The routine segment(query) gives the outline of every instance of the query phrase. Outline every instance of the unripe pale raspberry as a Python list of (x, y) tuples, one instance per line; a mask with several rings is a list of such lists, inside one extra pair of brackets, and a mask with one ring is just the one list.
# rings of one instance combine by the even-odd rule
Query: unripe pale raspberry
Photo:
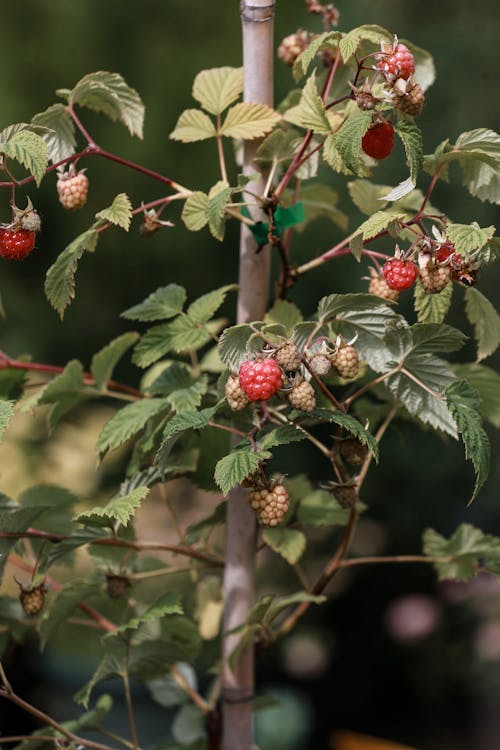
[(331, 367), (331, 363), (329, 358), (324, 354), (320, 353), (313, 355), (309, 362), (309, 364), (314, 373), (320, 376), (324, 376), (330, 371)]
[(300, 53), (305, 50), (309, 43), (309, 35), (307, 31), (299, 29), (296, 33), (291, 34), (283, 39), (278, 48), (278, 58), (288, 65), (293, 66)]
[(89, 181), (84, 171), (77, 172), (70, 168), (68, 172), (59, 174), (57, 182), (57, 187), (60, 203), (68, 210), (81, 208), (85, 205), (89, 186)]
[(279, 366), (274, 359), (268, 358), (259, 360), (250, 360), (243, 362), (239, 369), (238, 377), (240, 386), (250, 401), (267, 400), (282, 387), (282, 372)]
[(370, 271), (369, 293), (390, 301), (397, 301), (399, 297), (399, 293), (396, 289), (391, 289), (387, 283), (383, 275), (378, 274), (375, 270), (371, 268)]
[(279, 484), (270, 489), (257, 490), (249, 494), (249, 502), (252, 509), (256, 512), (259, 523), (264, 526), (274, 527), (279, 525), (285, 517), (289, 509), (290, 504), (287, 489), (282, 485)]
[(432, 294), (439, 293), (447, 286), (450, 281), (450, 265), (436, 266), (430, 264), (430, 263), (420, 270), (420, 278), (422, 286), (425, 292)]
[(413, 82), (407, 82), (405, 93), (398, 95), (396, 94), (394, 98), (394, 104), (397, 109), (412, 116), (416, 116), (421, 113), (425, 102), (425, 95), (419, 83)]
[(359, 356), (353, 345), (343, 345), (335, 355), (332, 361), (333, 367), (340, 376), (345, 379), (351, 379), (357, 376), (359, 371)]
[(237, 375), (232, 374), (228, 379), (225, 388), (226, 398), (231, 409), (235, 411), (241, 411), (249, 404), (249, 400), (243, 391), (240, 385), (239, 380)]
[(277, 362), (285, 371), (293, 371), (299, 369), (301, 362), (301, 355), (297, 347), (294, 343), (287, 343), (278, 349), (275, 356)]
[(288, 399), (291, 405), (295, 408), (307, 412), (313, 411), (316, 406), (316, 399), (313, 386), (308, 381), (304, 380), (293, 387), (288, 394)]
[(28, 589), (21, 588), (19, 599), (23, 610), (26, 615), (30, 617), (36, 617), (42, 610), (45, 603), (46, 589), (44, 584)]

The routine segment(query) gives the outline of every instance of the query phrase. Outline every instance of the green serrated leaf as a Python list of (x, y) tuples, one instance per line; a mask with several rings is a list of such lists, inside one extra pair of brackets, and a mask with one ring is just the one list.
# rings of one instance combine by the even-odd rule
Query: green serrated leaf
[(478, 342), (477, 361), (481, 361), (494, 353), (500, 344), (500, 317), (493, 305), (483, 294), (476, 289), (469, 287), (465, 293), (465, 308), (467, 316), (470, 322), (474, 327), (475, 336)]
[(458, 161), (462, 171), (462, 182), (474, 197), (494, 203), (500, 203), (500, 135), (493, 130), (481, 128), (462, 133), (457, 140), (453, 148), (446, 141), (436, 149), (435, 153), (424, 158), (424, 169), (434, 175), (438, 169), (446, 169), (451, 161)]
[(155, 362), (172, 349), (176, 334), (172, 331), (169, 323), (164, 323), (150, 328), (141, 338), (139, 342), (135, 346), (132, 359), (133, 363), (140, 367), (145, 368)]
[[(337, 135), (330, 135), (325, 139), (322, 154), (324, 159), (335, 172), (347, 175), (352, 175), (353, 173), (346, 165), (337, 147)], [(361, 172), (360, 168), (357, 172)]]
[(327, 218), (344, 231), (347, 231), (348, 222), (348, 218), (346, 214), (336, 207), (339, 200), (339, 196), (337, 192), (328, 186), (315, 183), (316, 184), (308, 184), (301, 188), (300, 198), (305, 210), (305, 220), (297, 226), (297, 231), (302, 232), (308, 225), (312, 221), (318, 218)]
[(249, 449), (234, 450), (232, 453), (219, 460), (215, 468), (214, 479), (224, 495), (227, 495), (231, 489), (256, 472), (260, 464), (272, 456), (268, 451), (253, 451)]
[(109, 222), (110, 223), (119, 226), (127, 231), (129, 230), (132, 216), (132, 205), (126, 193), (119, 193), (113, 200), (112, 204), (108, 207), (100, 211), (96, 215), (96, 219)]
[(178, 389), (174, 391), (167, 396), (167, 400), (170, 404), (173, 410), (177, 413), (196, 409), (201, 404), (203, 396), (208, 392), (208, 379), (205, 374), (186, 387)]
[(284, 425), (274, 429), (265, 435), (259, 443), (261, 449), (266, 450), (283, 445), (289, 444), (293, 442), (298, 442), (304, 440), (306, 437), (305, 433), (301, 430), (300, 426), (292, 423), (288, 425)]
[(229, 292), (234, 291), (239, 287), (235, 284), (229, 284), (203, 295), (192, 303), (187, 310), (187, 315), (192, 322), (196, 324), (203, 324), (210, 320), (222, 304)]
[(3, 435), (14, 412), (15, 402), (1, 399), (0, 402), (0, 441), (3, 437)]
[(488, 367), (474, 363), (453, 366), (454, 372), (459, 379), (463, 379), (467, 381), (471, 387), (477, 391), (481, 399), (480, 412), (482, 417), (496, 427), (500, 429), (500, 374)]
[(128, 630), (135, 630), (145, 623), (149, 622), (156, 619), (162, 618), (167, 615), (177, 614), (182, 615), (183, 610), (178, 592), (168, 591), (161, 596), (139, 616), (134, 617), (124, 624), (119, 627), (115, 632), (122, 633)]
[(210, 231), (213, 236), (220, 241), (224, 240), (225, 228), (225, 210), (231, 196), (231, 189), (225, 180), (221, 180), (212, 187), (208, 196), (208, 202), (206, 212)]
[[(410, 170), (410, 178), (413, 182), (413, 189), (419, 172), (422, 166), (423, 156), (423, 144), (421, 132), (417, 125), (406, 120), (400, 120), (395, 127), (395, 131), (402, 141), (405, 149), (407, 164)], [(397, 197), (390, 200), (397, 200)]]
[(331, 133), (331, 126), (327, 116), (325, 106), (318, 92), (316, 84), (316, 76), (314, 72), (306, 82), (302, 92), (299, 104), (285, 112), (284, 119), (290, 122), (308, 130), (312, 130), (318, 133)]
[(334, 49), (338, 47), (339, 41), (342, 36), (341, 32), (329, 31), (320, 34), (310, 41), (307, 46), (300, 54), (296, 60), (293, 67), (293, 74), (296, 81), (300, 80), (307, 72), (311, 63), (319, 52), (328, 49)]
[(331, 526), (335, 525), (346, 526), (349, 516), (349, 510), (342, 508), (333, 494), (324, 490), (317, 490), (315, 491), (306, 493), (299, 501), (297, 512), (297, 517), (300, 524), (315, 526)]
[(470, 254), (474, 251), (480, 249), (492, 239), (495, 233), (495, 226), (490, 226), (482, 229), (476, 222), (469, 224), (449, 224), (446, 229), (446, 234), (448, 238), (454, 246), (457, 253), (462, 254)]
[(401, 227), (403, 222), (409, 218), (408, 214), (395, 209), (379, 210), (363, 222), (353, 234), (353, 237), (360, 237), (364, 242), (374, 237), (380, 232), (388, 230), (391, 235), (396, 234)]
[(270, 167), (273, 163), (278, 164), (288, 162), (293, 158), (293, 147), (299, 136), (299, 133), (291, 128), (286, 130), (278, 128), (270, 133), (262, 142), (257, 151), (255, 161), (263, 167)]
[(378, 445), (374, 438), (353, 416), (340, 411), (327, 409), (316, 409), (309, 413), (307, 417), (336, 424), (342, 427), (355, 437), (371, 451), (376, 461), (378, 461), (379, 450)]
[(50, 606), (44, 613), (39, 628), (39, 632), (41, 648), (44, 649), (48, 641), (61, 624), (63, 624), (81, 602), (86, 602), (88, 598), (97, 593), (101, 587), (101, 581), (97, 581), (92, 579), (74, 579), (70, 583), (66, 584), (53, 600)]
[(271, 604), (265, 616), (265, 624), (270, 625), (278, 615), (291, 606), (305, 602), (320, 604), (326, 602), (326, 597), (322, 595), (317, 596), (304, 592), (298, 592), (288, 596), (275, 599)]
[(301, 531), (290, 529), (283, 529), (278, 528), (274, 529), (265, 529), (262, 533), (262, 538), (265, 543), (284, 558), (291, 565), (295, 565), (300, 559), (306, 548), (306, 537)]
[(219, 131), (220, 134), (227, 137), (248, 140), (259, 138), (267, 134), (280, 120), (282, 116), (266, 105), (246, 102), (242, 102), (235, 105), (229, 109), (225, 119)]
[(440, 293), (432, 294), (426, 293), (419, 279), (415, 287), (415, 291), (414, 304), (419, 323), (443, 323), (451, 305), (453, 290), (453, 286), (450, 282)]
[(480, 530), (469, 524), (462, 524), (448, 540), (432, 529), (428, 529), (424, 532), (423, 539), (424, 554), (433, 558), (443, 558), (443, 560), (433, 563), (440, 579), (469, 580), (474, 577), (478, 570), (480, 563), (490, 562), (490, 567), (497, 570), (500, 557), (500, 539), (486, 535)]
[(98, 683), (111, 677), (125, 673), (125, 659), (121, 659), (117, 654), (105, 654), (98, 666), (91, 679), (73, 696), (75, 701), (87, 708), (89, 703), (92, 692), (94, 688)]
[(163, 435), (164, 440), (168, 440), (185, 431), (190, 430), (198, 430), (207, 427), (209, 423), (216, 411), (216, 406), (199, 411), (187, 411), (183, 413), (177, 414), (170, 419), (165, 428)]
[(382, 41), (392, 42), (393, 37), (389, 31), (382, 27), (377, 25), (363, 25), (352, 30), (341, 38), (339, 46), (344, 64), (353, 56), (360, 45), (363, 41), (367, 41), (378, 46)]
[(100, 434), (97, 443), (97, 451), (101, 458), (107, 451), (118, 447), (135, 434), (144, 428), (148, 420), (159, 414), (163, 411), (167, 411), (170, 407), (166, 399), (145, 399), (127, 405), (118, 411), (112, 419), (107, 422)]
[(434, 83), (436, 76), (436, 72), (433, 57), (428, 51), (419, 47), (409, 40), (401, 39), (400, 42), (404, 43), (413, 54), (415, 63), (415, 72), (414, 77), (416, 81), (422, 88), (424, 92)]
[(83, 106), (104, 114), (113, 121), (118, 121), (125, 125), (131, 134), (143, 138), (144, 105), (138, 93), (127, 84), (121, 75), (105, 71), (98, 71), (83, 77), (74, 87), (69, 96), (69, 103)]
[(207, 194), (201, 191), (195, 191), (186, 199), (182, 212), (182, 219), (186, 226), (191, 231), (200, 231), (208, 222), (208, 207), (209, 199)]
[(454, 382), (445, 389), (445, 396), (448, 407), (455, 421), (465, 447), (466, 458), (472, 461), (476, 474), (476, 482), (470, 502), (474, 500), (488, 476), (490, 463), (490, 446), (488, 437), (481, 425), (481, 418), (479, 412), (481, 403), (478, 392), (463, 380)]
[(60, 374), (55, 376), (52, 380), (24, 403), (22, 407), (22, 411), (28, 411), (38, 404), (42, 404), (55, 403), (69, 395), (71, 396), (80, 391), (84, 385), (84, 373), (82, 364), (77, 360), (71, 360)]
[[(35, 507), (17, 508), (15, 505), (13, 509), (5, 510), (0, 510), (0, 529), (5, 533), (12, 533), (17, 534), (26, 531), (33, 523), (37, 519), (49, 508), (45, 507)], [(5, 565), (10, 551), (17, 542), (18, 538), (0, 538), (0, 584), (2, 578)]]
[(45, 293), (50, 303), (59, 314), (62, 320), (66, 308), (75, 295), (75, 275), (78, 263), (84, 252), (94, 252), (99, 236), (97, 229), (102, 223), (98, 222), (85, 232), (77, 237), (59, 256), (55, 262), (48, 270), (45, 281)]
[(254, 332), (252, 328), (249, 324), (240, 324), (240, 325), (229, 327), (224, 330), (220, 338), (218, 346), (219, 355), (226, 366), (233, 371), (237, 371), (241, 363), (247, 356), (247, 345), (250, 338)]
[(371, 120), (371, 112), (360, 110), (356, 107), (355, 109), (351, 109), (339, 132), (335, 136), (335, 145), (341, 157), (346, 168), (356, 174), (360, 171), (359, 159), (361, 152), (361, 142), (364, 135), (370, 126)]
[(235, 68), (227, 67), (214, 68), (201, 71), (196, 77), (194, 81), (192, 92), (193, 97), (200, 103), (205, 110), (214, 115), (220, 114), (239, 97), (243, 90), (243, 68)]
[(50, 131), (42, 135), (47, 147), (47, 155), (50, 162), (55, 163), (74, 155), (76, 148), (75, 125), (65, 105), (57, 103), (47, 108), (44, 112), (36, 114), (32, 119), (32, 124), (47, 127)]
[(180, 116), (173, 131), (169, 135), (169, 139), (180, 141), (186, 143), (204, 140), (215, 137), (216, 133), (215, 125), (207, 114), (197, 109), (186, 109)]
[(101, 390), (105, 388), (107, 382), (110, 378), (115, 366), (128, 349), (137, 341), (139, 334), (132, 332), (128, 332), (116, 338), (104, 347), (92, 357), (91, 371), (96, 383), (97, 388)]
[(48, 162), (48, 152), (47, 145), (41, 136), (28, 130), (19, 130), (13, 134), (11, 138), (7, 141), (0, 142), (0, 153), (21, 163), (30, 173), (34, 178), (38, 187), (44, 177)]
[(272, 308), (266, 313), (265, 320), (266, 323), (279, 324), (285, 328), (287, 335), (291, 333), (292, 328), (303, 320), (302, 314), (298, 307), (294, 303), (284, 300), (276, 300)]
[(104, 506), (96, 506), (91, 509), (78, 514), (75, 520), (85, 524), (85, 519), (92, 519), (93, 516), (107, 520), (116, 520), (126, 526), (133, 517), (137, 509), (140, 505), (142, 501), (149, 493), (149, 487), (138, 487), (130, 493), (126, 495), (113, 498)]
[(348, 188), (351, 198), (358, 209), (368, 217), (380, 210), (384, 209), (387, 203), (383, 198), (384, 194), (391, 190), (390, 186), (382, 185), (376, 185), (365, 179), (360, 179), (348, 182)]
[(151, 294), (142, 302), (128, 309), (122, 313), (122, 317), (135, 320), (144, 321), (149, 321), (172, 318), (181, 313), (187, 296), (184, 288), (176, 284), (170, 284), (164, 287), (161, 287)]

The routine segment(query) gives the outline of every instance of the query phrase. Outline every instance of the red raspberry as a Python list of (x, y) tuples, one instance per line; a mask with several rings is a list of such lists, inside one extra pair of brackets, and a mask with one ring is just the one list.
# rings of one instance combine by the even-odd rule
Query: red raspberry
[(268, 358), (259, 360), (250, 360), (242, 363), (239, 370), (239, 382), (242, 389), (250, 401), (267, 400), (282, 387), (282, 371), (274, 359)]
[(372, 126), (365, 134), (362, 139), (362, 149), (367, 155), (378, 160), (385, 159), (391, 152), (394, 146), (394, 128), (390, 122), (379, 122)]
[(18, 261), (23, 260), (29, 255), (34, 248), (35, 243), (36, 233), (26, 229), (21, 229), (15, 230), (7, 228), (0, 228), (0, 256), (8, 260), (14, 260)]
[(412, 261), (406, 261), (396, 258), (392, 258), (385, 263), (382, 270), (385, 279), (388, 286), (392, 289), (399, 291), (409, 288), (413, 285), (416, 280), (418, 273), (418, 268)]
[(86, 203), (89, 184), (89, 181), (84, 171), (76, 172), (73, 164), (66, 173), (59, 173), (57, 183), (57, 187), (60, 203), (67, 209), (77, 209), (83, 207)]
[(443, 264), (445, 263), (453, 268), (457, 269), (462, 266), (462, 260), (460, 255), (455, 252), (455, 248), (453, 244), (449, 242), (446, 242), (438, 249), (436, 254), (436, 258), (438, 262)]
[(252, 509), (256, 511), (258, 520), (261, 525), (273, 527), (277, 526), (282, 522), (288, 511), (290, 505), (288, 493), (286, 489), (283, 485), (278, 484), (271, 489), (257, 490), (249, 494), (249, 502)]
[(415, 65), (414, 56), (404, 44), (399, 43), (389, 54), (382, 52), (377, 57), (379, 63), (378, 68), (388, 81), (392, 81), (398, 78), (409, 79), (415, 72)]

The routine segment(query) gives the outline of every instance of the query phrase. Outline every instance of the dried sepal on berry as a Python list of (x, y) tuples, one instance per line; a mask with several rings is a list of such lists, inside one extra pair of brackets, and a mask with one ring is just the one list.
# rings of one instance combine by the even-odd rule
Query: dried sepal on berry
[(241, 388), (238, 376), (235, 374), (231, 374), (226, 383), (225, 390), (226, 398), (230, 407), (234, 411), (242, 411), (249, 403), (249, 399)]
[(422, 111), (425, 101), (425, 95), (421, 86), (412, 78), (407, 80), (400, 78), (395, 81), (393, 88), (393, 101), (395, 108), (406, 114), (413, 116), (418, 116)]
[(68, 210), (73, 210), (81, 208), (86, 204), (89, 186), (89, 179), (85, 173), (85, 169), (77, 171), (73, 162), (66, 171), (63, 169), (58, 170), (58, 176), (56, 186), (60, 202), (63, 207)]
[(12, 206), (13, 216), (13, 223), (8, 227), (14, 231), (25, 230), (29, 232), (39, 232), (41, 228), (41, 220), (39, 215), (32, 203), (31, 199), (27, 196), (27, 205), (25, 209), (21, 209), (14, 205)]
[(143, 217), (140, 227), (140, 234), (144, 237), (151, 237), (163, 227), (173, 227), (174, 223), (167, 220), (160, 220), (158, 213), (153, 209), (148, 210), (144, 210)]

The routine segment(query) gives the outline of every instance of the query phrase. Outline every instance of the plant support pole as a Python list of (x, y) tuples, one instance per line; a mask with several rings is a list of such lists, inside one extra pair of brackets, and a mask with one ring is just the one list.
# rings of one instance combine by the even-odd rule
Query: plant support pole
[[(248, 505), (246, 491), (239, 487), (230, 494), (227, 509), (226, 540), (226, 564), (224, 580), (224, 632), (229, 634), (224, 638), (223, 653), (223, 750), (252, 750), (252, 702), (254, 690), (254, 665), (253, 644), (241, 650), (235, 659), (229, 659), (239, 641), (239, 633), (230, 633), (244, 622), (254, 599), (255, 523), (255, 515)], [(273, 106), (273, 44), (274, 0), (242, 0), (240, 7), (243, 39), (244, 101)], [(267, 309), (269, 290), (270, 254), (269, 246), (257, 254), (257, 245), (248, 227), (242, 224), (240, 239), (240, 264), (237, 321), (241, 323), (262, 319)], [(253, 173), (257, 170), (252, 163), (259, 142), (251, 141), (244, 144), (244, 173)], [(263, 177), (252, 187), (262, 194), (266, 185)], [(257, 215), (252, 211), (253, 218), (266, 218)]]

